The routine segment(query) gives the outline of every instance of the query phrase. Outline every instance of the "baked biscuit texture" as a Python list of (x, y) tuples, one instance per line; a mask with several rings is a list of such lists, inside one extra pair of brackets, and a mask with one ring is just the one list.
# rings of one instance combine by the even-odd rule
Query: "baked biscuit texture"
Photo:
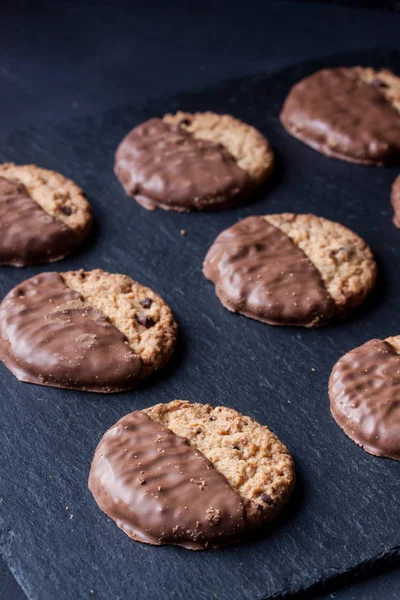
[(28, 191), (31, 197), (45, 212), (66, 225), (74, 231), (79, 241), (83, 240), (91, 228), (93, 218), (91, 207), (80, 187), (71, 180), (56, 172), (41, 168), (35, 165), (17, 165), (13, 163), (5, 163), (0, 165), (0, 176), (9, 179), (16, 180), (22, 183)]
[(359, 236), (342, 225), (311, 214), (282, 213), (260, 217), (249, 217), (237, 223), (219, 235), (209, 250), (205, 259), (203, 270), (206, 277), (215, 284), (216, 294), (224, 306), (230, 310), (272, 325), (296, 325), (310, 327), (325, 325), (334, 319), (343, 318), (364, 301), (376, 282), (377, 267), (370, 248)]
[(102, 312), (115, 327), (125, 335), (131, 348), (142, 360), (141, 377), (146, 377), (154, 371), (162, 368), (171, 357), (175, 346), (177, 334), (177, 327), (171, 309), (159, 295), (125, 275), (107, 273), (100, 269), (90, 271), (82, 270), (62, 273), (63, 278), (69, 288), (79, 293), (86, 304)]
[(391, 197), (391, 201), (394, 213), (393, 218), (393, 222), (396, 227), (400, 228), (400, 174), (395, 180), (392, 186)]
[(101, 270), (86, 272), (82, 270), (77, 272), (55, 273), (42, 273), (18, 285), (7, 294), (0, 306), (0, 358), (13, 374), (22, 381), (44, 385), (96, 392), (110, 393), (133, 388), (138, 382), (163, 366), (172, 355), (176, 343), (177, 326), (169, 308), (160, 296), (126, 276), (105, 273)]
[(223, 146), (235, 160), (239, 167), (248, 174), (254, 187), (260, 185), (268, 178), (272, 171), (274, 162), (274, 155), (268, 140), (255, 128), (227, 114), (220, 115), (212, 112), (198, 113), (188, 113), (179, 110), (176, 114), (167, 114), (162, 119), (168, 123), (178, 125), (190, 133), (197, 139), (203, 139)]
[(227, 480), (232, 487), (239, 493), (244, 502), (246, 518), (250, 528), (255, 527), (272, 519), (288, 500), (295, 483), (294, 463), (286, 447), (269, 429), (235, 410), (222, 406), (213, 408), (208, 404), (192, 403), (181, 400), (176, 400), (168, 404), (160, 404), (142, 411), (152, 419), (188, 440), (189, 444), (201, 452)]
[(311, 214), (303, 214), (283, 213), (274, 215), (268, 215), (263, 218), (284, 233), (301, 249), (316, 268), (320, 274), (328, 292), (333, 299), (338, 309), (344, 316), (363, 302), (375, 285), (377, 274), (377, 266), (371, 250), (364, 240), (352, 231), (339, 223)]
[(138, 203), (151, 211), (159, 208), (178, 211), (213, 210), (239, 205), (249, 193), (269, 176), (273, 166), (273, 153), (267, 140), (255, 129), (228, 115), (218, 115), (212, 112), (191, 114), (179, 112), (174, 115), (166, 115), (161, 119), (153, 118), (135, 127), (121, 142), (117, 150), (115, 160), (115, 172), (127, 194), (134, 197)]
[(295, 483), (294, 465), (287, 449), (269, 429), (231, 409), (177, 400), (126, 415), (104, 434), (96, 450), (89, 475), (89, 487), (98, 505), (128, 536), (137, 541), (156, 545), (173, 544), (194, 550), (216, 548), (237, 542), (243, 534), (267, 522), (274, 517), (288, 500)]

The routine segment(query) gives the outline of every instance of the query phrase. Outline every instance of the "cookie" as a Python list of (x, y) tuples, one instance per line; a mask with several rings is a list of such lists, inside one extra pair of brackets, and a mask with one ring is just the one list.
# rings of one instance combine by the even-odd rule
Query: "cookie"
[(318, 151), (328, 156), (356, 163), (381, 165), (400, 162), (400, 78), (385, 69), (377, 71), (371, 68), (357, 67), (347, 68), (346, 67), (321, 70), (297, 83), (290, 92), (284, 104), (280, 117), (281, 123), (289, 133)]
[(170, 309), (159, 295), (124, 275), (110, 274), (99, 269), (87, 272), (43, 273), (25, 281), (11, 290), (0, 305), (0, 358), (12, 373), (21, 381), (49, 386), (108, 393), (131, 389), (138, 382), (163, 366), (172, 355), (176, 341), (177, 327)]
[(400, 335), (383, 340), (374, 339), (347, 353), (334, 366), (329, 383), (330, 406), (333, 417), (349, 438), (371, 454), (400, 460)]
[(205, 259), (203, 269), (205, 277), (214, 283), (217, 296), (227, 309), (272, 325), (299, 325), (309, 327), (325, 325), (334, 318), (346, 316), (365, 299), (375, 284), (377, 269), (371, 250), (361, 238), (342, 225), (311, 214), (282, 214), (248, 217), (221, 233), (210, 248)]
[(115, 172), (128, 196), (134, 196), (137, 202), (149, 210), (160, 208), (179, 211), (205, 210), (225, 208), (239, 204), (249, 193), (269, 176), (273, 165), (273, 153), (267, 140), (254, 128), (229, 115), (218, 115), (211, 112), (194, 114), (179, 112), (175, 115), (167, 114), (162, 119), (153, 118), (134, 128), (122, 141), (117, 150), (115, 160)]
[(96, 450), (90, 472), (89, 487), (98, 505), (131, 539), (151, 544), (173, 544), (194, 550), (218, 547), (237, 540), (238, 536), (271, 520), (288, 500), (294, 486), (295, 476), (293, 461), (287, 449), (271, 431), (233, 409), (176, 400), (126, 415), (105, 433)]
[(70, 253), (81, 243), (88, 233), (92, 224), (92, 210), (81, 189), (72, 181), (58, 173), (40, 168), (34, 165), (16, 165), (12, 163), (0, 164), (0, 264), (21, 267), (41, 263), (58, 261)]
[(394, 213), (393, 222), (396, 227), (400, 228), (400, 174), (394, 182), (392, 187), (391, 200), (392, 205)]

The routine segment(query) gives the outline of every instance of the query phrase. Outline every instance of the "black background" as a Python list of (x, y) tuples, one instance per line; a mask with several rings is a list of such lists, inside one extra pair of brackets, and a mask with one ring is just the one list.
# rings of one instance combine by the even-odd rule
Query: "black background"
[[(283, 65), (345, 49), (374, 46), (383, 42), (393, 47), (399, 46), (400, 17), (393, 13), (281, 2), (246, 3), (246, 11), (238, 2), (223, 10), (222, 4), (206, 2), (192, 4), (189, 11), (186, 3), (136, 3), (108, 6), (74, 2), (58, 4), (42, 2), (29, 10), (24, 3), (11, 3), (2, 7), (0, 46), (1, 50), (0, 74), (2, 85), (0, 100), (0, 121), (2, 136), (29, 123), (97, 112), (109, 107), (141, 100), (151, 93), (166, 93), (242, 75), (271, 71)], [(366, 585), (336, 594), (338, 598), (364, 597), (396, 598), (398, 578), (386, 576)], [(9, 577), (1, 575), (0, 582), (11, 586)], [(11, 277), (17, 281), (23, 277), (15, 272)], [(8, 599), (11, 593), (9, 588), (3, 595)], [(135, 209), (134, 214), (140, 216), (141, 212)]]

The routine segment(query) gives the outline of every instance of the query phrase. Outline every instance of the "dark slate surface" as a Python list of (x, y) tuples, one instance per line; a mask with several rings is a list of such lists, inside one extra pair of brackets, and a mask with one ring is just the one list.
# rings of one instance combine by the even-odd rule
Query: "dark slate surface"
[[(398, 463), (369, 456), (349, 441), (330, 417), (326, 387), (330, 369), (341, 354), (372, 337), (384, 337), (398, 333), (398, 231), (392, 226), (388, 192), (398, 170), (359, 167), (324, 158), (286, 135), (277, 120), (280, 105), (292, 83), (321, 65), (316, 63), (284, 70), (275, 76), (248, 78), (172, 98), (159, 99), (96, 116), (35, 128), (11, 135), (0, 148), (0, 160), (29, 161), (64, 172), (84, 187), (95, 209), (98, 227), (84, 249), (52, 269), (95, 268), (124, 272), (160, 292), (173, 308), (181, 329), (180, 343), (174, 362), (157, 379), (136, 391), (107, 397), (19, 384), (3, 366), (0, 370), (2, 416), (0, 430), (4, 474), (0, 482), (1, 514), (1, 551), (29, 598), (44, 600), (90, 597), (93, 589), (95, 598), (165, 598), (202, 598), (209, 597), (210, 577), (215, 598), (267, 598), (285, 592), (292, 592), (397, 553), (400, 545)], [(230, 405), (269, 425), (290, 448), (296, 461), (299, 481), (290, 507), (267, 533), (240, 546), (209, 553), (192, 553), (174, 548), (154, 548), (133, 543), (98, 510), (85, 486), (92, 453), (102, 433), (127, 411), (179, 397)], [(218, 232), (246, 215), (285, 211), (316, 213), (349, 225), (370, 243), (380, 264), (381, 275), (377, 291), (354, 319), (330, 328), (313, 331), (270, 327), (226, 312), (216, 299), (212, 287), (201, 275), (202, 257)], [(277, 152), (278, 166), (274, 179), (245, 207), (218, 213), (187, 215), (146, 212), (125, 196), (112, 174), (113, 151), (125, 131), (149, 116), (176, 109), (199, 110), (227, 111), (253, 124), (268, 136)], [(332, 59), (338, 63), (386, 64), (400, 71), (400, 58), (389, 50)], [(0, 294), (40, 270), (1, 269)], [(178, 233), (183, 227), (189, 233), (184, 238)]]

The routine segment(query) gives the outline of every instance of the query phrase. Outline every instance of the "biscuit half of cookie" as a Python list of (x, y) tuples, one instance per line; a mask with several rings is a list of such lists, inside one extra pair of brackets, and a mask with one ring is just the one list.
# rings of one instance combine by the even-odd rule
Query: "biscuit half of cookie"
[(110, 274), (98, 269), (88, 272), (42, 273), (16, 286), (4, 299), (0, 306), (0, 358), (20, 381), (51, 386), (107, 393), (133, 388), (136, 383), (162, 367), (170, 358), (175, 347), (177, 327), (170, 309), (160, 296), (125, 275)]
[(248, 217), (221, 233), (210, 248), (204, 262), (203, 272), (207, 278), (215, 284), (216, 294), (227, 309), (273, 325), (300, 325), (309, 327), (325, 325), (333, 319), (346, 316), (365, 300), (375, 284), (377, 271), (376, 263), (369, 247), (360, 237), (342, 225), (311, 214), (282, 213), (274, 215)]
[(387, 69), (377, 70), (367, 67), (341, 67), (330, 69), (323, 69), (297, 83), (289, 93), (280, 115), (281, 123), (290, 134), (325, 155), (356, 163), (380, 165), (400, 162), (400, 79)]
[(158, 208), (180, 211), (219, 209), (237, 205), (255, 188), (265, 181), (272, 171), (274, 158), (270, 145), (263, 135), (253, 127), (229, 115), (220, 115), (211, 112), (201, 113), (186, 113), (180, 111), (174, 115), (169, 114), (160, 119), (154, 118), (136, 127), (123, 139), (116, 152), (115, 172), (128, 195), (133, 197), (149, 211)]
[(99, 507), (109, 516), (134, 540), (154, 544), (175, 544), (194, 550), (218, 547), (237, 540), (240, 535), (271, 520), (288, 500), (295, 484), (295, 473), (293, 461), (286, 447), (269, 429), (232, 409), (177, 400), (167, 404), (162, 404), (126, 415), (105, 434), (96, 449), (89, 477), (89, 487)]
[(15, 266), (25, 266), (45, 262), (53, 262), (63, 258), (77, 247), (87, 235), (92, 225), (92, 210), (81, 189), (71, 180), (58, 173), (40, 168), (35, 165), (16, 165), (12, 163), (0, 164), (0, 263)]
[(339, 359), (332, 371), (329, 383), (329, 391), (332, 415), (348, 437), (371, 454), (400, 460), (400, 335), (382, 340), (374, 339), (352, 350)]
[(392, 206), (394, 211), (393, 222), (396, 227), (400, 228), (400, 174), (395, 180), (392, 186), (391, 199)]

